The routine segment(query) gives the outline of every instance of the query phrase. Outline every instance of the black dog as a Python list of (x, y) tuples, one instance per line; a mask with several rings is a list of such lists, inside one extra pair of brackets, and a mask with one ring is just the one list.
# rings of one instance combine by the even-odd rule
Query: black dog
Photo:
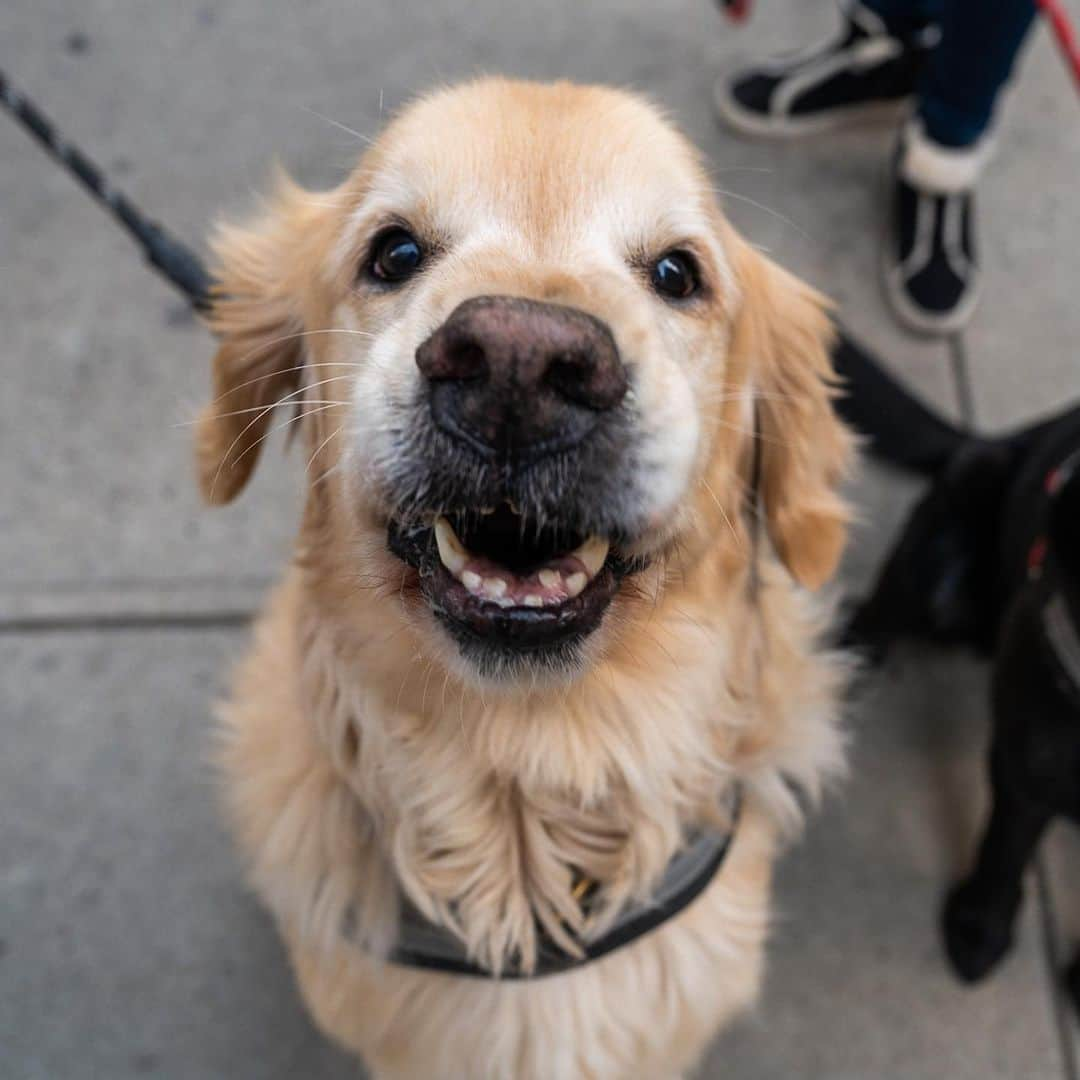
[[(993, 806), (972, 873), (949, 894), (944, 911), (944, 944), (953, 969), (966, 982), (983, 978), (1009, 949), (1021, 895), (1021, 876), (1047, 824), (1059, 814), (1080, 822), (1080, 405), (1019, 432), (996, 438), (977, 437), (953, 427), (913, 398), (852, 342), (842, 338), (834, 359), (847, 387), (837, 409), (869, 439), (871, 451), (883, 459), (927, 475), (932, 481), (887, 559), (871, 595), (857, 609), (847, 629), (848, 641), (881, 660), (894, 638), (909, 636), (971, 646), (992, 659), (993, 734), (989, 765)], [(1080, 1008), (1080, 955), (1067, 974), (1072, 999)]]

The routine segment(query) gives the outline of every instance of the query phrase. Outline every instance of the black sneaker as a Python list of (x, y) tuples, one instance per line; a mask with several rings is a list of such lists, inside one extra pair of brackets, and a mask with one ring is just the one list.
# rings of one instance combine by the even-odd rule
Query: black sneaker
[(981, 281), (975, 248), (974, 184), (992, 148), (989, 137), (970, 148), (949, 148), (927, 138), (918, 119), (913, 119), (902, 129), (894, 165), (892, 214), (883, 257), (883, 287), (898, 319), (911, 330), (927, 334), (946, 334), (958, 331), (969, 322), (976, 306)]
[(790, 136), (814, 133), (874, 119), (895, 119), (899, 107), (913, 94), (919, 71), (941, 35), (931, 23), (903, 35), (891, 33), (878, 15), (855, 0), (845, 8), (846, 23), (839, 37), (828, 43), (716, 82), (714, 93), (715, 107), (721, 120), (740, 133), (758, 136)]

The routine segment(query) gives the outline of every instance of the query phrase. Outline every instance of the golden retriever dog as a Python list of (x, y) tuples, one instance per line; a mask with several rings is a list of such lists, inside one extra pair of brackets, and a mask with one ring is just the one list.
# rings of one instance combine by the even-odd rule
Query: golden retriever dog
[[(310, 192), (284, 181), (257, 221), (219, 231), (213, 402), (201, 414), (196, 453), (204, 497), (224, 504), (245, 485), (276, 412), (299, 433), (309, 471), (294, 561), (267, 606), (223, 712), (223, 759), (230, 815), (256, 891), (280, 925), (304, 1000), (319, 1027), (382, 1078), (658, 1078), (685, 1075), (722, 1024), (753, 1002), (760, 983), (776, 844), (843, 759), (836, 719), (845, 666), (820, 643), (826, 614), (813, 592), (833, 574), (845, 540), (846, 508), (835, 491), (849, 461), (850, 439), (831, 411), (830, 320), (820, 297), (751, 248), (723, 218), (698, 155), (650, 103), (611, 88), (484, 79), (422, 98), (387, 125), (348, 179), (331, 192)], [(633, 904), (645, 910), (680, 850), (701, 830), (728, 835), (728, 851), (693, 903), (597, 959), (588, 950)], [(399, 960), (405, 923), (458, 943), (468, 970), (440, 970)]]

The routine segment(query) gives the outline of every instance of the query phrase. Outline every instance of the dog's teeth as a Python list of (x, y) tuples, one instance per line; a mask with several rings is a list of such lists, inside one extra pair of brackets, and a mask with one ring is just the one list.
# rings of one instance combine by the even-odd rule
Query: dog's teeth
[(493, 601), (501, 608), (510, 608), (514, 606), (514, 602), (510, 597), (502, 596)]
[(507, 590), (507, 583), (502, 578), (484, 578), (482, 585), (483, 592), (492, 599), (497, 600), (505, 594)]
[(568, 576), (565, 580), (565, 586), (569, 597), (573, 598), (579, 595), (584, 589), (588, 581), (586, 574), (579, 571)]
[(536, 594), (528, 594), (523, 599), (522, 603), (528, 607), (539, 607), (543, 605), (543, 601), (542, 597)]
[(435, 522), (435, 532), (436, 542), (441, 562), (456, 576), (460, 575), (467, 561), (467, 552), (459, 540), (450, 524), (445, 517), (438, 517)]
[(559, 584), (561, 576), (557, 571), (547, 568), (540, 570), (538, 576), (540, 584), (546, 588), (554, 588)]
[(472, 571), (465, 571), (461, 576), (460, 580), (465, 587), (471, 592), (475, 594), (480, 593), (483, 580), (480, 575)]
[(610, 545), (608, 541), (597, 536), (592, 536), (571, 554), (580, 560), (585, 567), (589, 579), (595, 577), (602, 567), (607, 557)]

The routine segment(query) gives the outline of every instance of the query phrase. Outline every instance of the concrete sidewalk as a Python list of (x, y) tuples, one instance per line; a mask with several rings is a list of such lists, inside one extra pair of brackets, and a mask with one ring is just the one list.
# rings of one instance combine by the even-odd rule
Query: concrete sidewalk
[[(190, 421), (206, 392), (211, 342), (100, 213), (15, 127), (0, 120), (0, 318), (7, 352), (0, 424), (0, 712), (6, 736), (0, 758), (0, 1078), (333, 1078), (357, 1075), (352, 1064), (322, 1042), (303, 1014), (273, 928), (246, 892), (216, 812), (208, 758), (209, 703), (246, 639), (242, 621), (285, 558), (298, 513), (301, 461), (269, 453), (251, 489), (234, 507), (213, 513), (198, 507), (190, 462)], [(218, 212), (244, 209), (277, 158), (306, 182), (333, 182), (357, 155), (357, 141), (317, 113), (367, 133), (414, 91), (479, 70), (610, 82), (642, 88), (666, 106), (709, 156), (731, 215), (747, 236), (839, 300), (844, 321), (925, 396), (956, 416), (967, 407), (956, 359), (966, 359), (975, 422), (991, 428), (1014, 424), (1080, 393), (1080, 218), (1074, 205), (1080, 165), (1080, 105), (1041, 27), (1004, 120), (1001, 152), (979, 195), (987, 293), (972, 330), (954, 345), (913, 342), (894, 329), (875, 286), (889, 131), (866, 131), (783, 145), (739, 142), (715, 127), (708, 102), (713, 74), (744, 55), (803, 43), (834, 23), (828, 0), (770, 0), (747, 31), (732, 32), (704, 0), (541, 0), (513, 12), (492, 1), (418, 5), (279, 0), (137, 4), (106, 0), (6, 0), (0, 19), (0, 63), (147, 208), (194, 242)], [(985, 987), (964, 990), (945, 971), (936, 921), (943, 889), (966, 865), (987, 797), (981, 767), (987, 735), (985, 671), (966, 657), (907, 650), (860, 696), (852, 716), (852, 777), (783, 862), (768, 985), (760, 1010), (717, 1042), (702, 1078), (1074, 1078), (1074, 1020), (1058, 1008), (1053, 968), (1080, 935), (1080, 854), (1065, 829), (1046, 846), (1012, 957)], [(864, 519), (845, 567), (844, 588), (861, 589), (916, 491), (909, 482), (867, 466), (853, 489)]]

